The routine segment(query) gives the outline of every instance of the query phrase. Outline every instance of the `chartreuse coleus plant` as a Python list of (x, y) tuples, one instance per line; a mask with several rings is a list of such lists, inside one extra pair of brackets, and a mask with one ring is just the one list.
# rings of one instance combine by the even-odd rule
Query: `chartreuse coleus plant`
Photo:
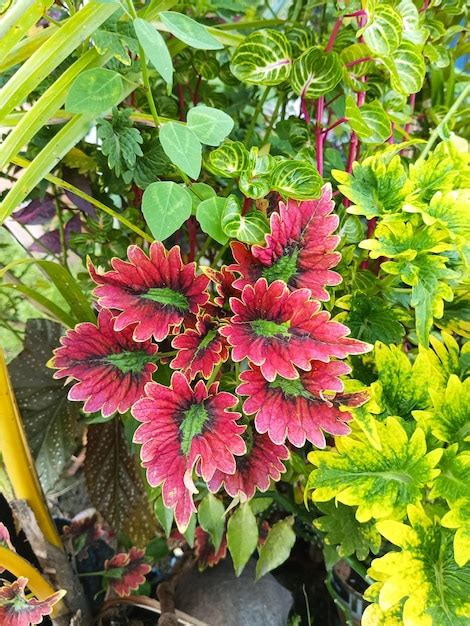
[[(324, 544), (327, 568), (344, 557), (370, 584), (363, 624), (463, 624), (468, 615), (468, 444), (467, 319), (468, 183), (466, 84), (461, 58), (465, 51), (465, 1), (284, 2), (275, 9), (262, 2), (70, 2), (65, 5), (45, 2), (34, 14), (26, 2), (3, 8), (0, 78), (0, 122), (5, 131), (0, 157), (5, 179), (0, 221), (9, 220), (0, 296), (11, 312), (1, 331), (21, 345), (25, 319), (21, 295), (62, 327), (29, 323), (23, 349), (10, 368), (43, 485), (48, 493), (62, 483), (67, 464), (87, 429), (85, 473), (90, 500), (124, 543), (98, 572), (109, 594), (128, 595), (142, 583), (155, 552), (156, 517), (166, 536), (178, 541), (175, 524), (203, 566), (213, 566), (230, 551), (237, 576), (258, 550), (258, 578), (287, 559), (297, 535)], [(69, 530), (77, 556), (103, 537), (99, 520), (91, 518)], [(35, 377), (55, 347), (49, 370)], [(27, 400), (33, 395), (44, 400), (39, 411)], [(9, 232), (29, 249), (25, 259)], [(63, 409), (47, 411), (52, 394)]]

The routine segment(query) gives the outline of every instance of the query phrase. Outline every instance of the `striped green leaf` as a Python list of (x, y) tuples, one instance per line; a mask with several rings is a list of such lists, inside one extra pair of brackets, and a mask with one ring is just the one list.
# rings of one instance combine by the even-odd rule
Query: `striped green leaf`
[(426, 70), (423, 56), (418, 47), (414, 44), (408, 41), (403, 41), (391, 57), (382, 59), (390, 73), (390, 80), (392, 88), (398, 92), (407, 95), (415, 93), (421, 90), (425, 75)]
[(342, 65), (338, 54), (335, 52), (326, 53), (322, 47), (312, 47), (303, 53), (294, 63), (290, 79), (291, 86), (296, 94), (307, 99), (315, 99), (331, 91), (341, 81), (342, 75)]
[(211, 151), (208, 157), (207, 164), (208, 169), (215, 174), (229, 178), (237, 178), (241, 173), (243, 169), (247, 166), (249, 155), (248, 151), (242, 143), (237, 141), (227, 141), (215, 150)]
[(255, 32), (248, 36), (237, 48), (230, 64), (230, 68), (235, 77), (242, 82), (268, 86), (281, 84), (288, 78), (292, 65), (292, 55), (291, 44), (283, 33), (270, 29), (264, 29)]
[(370, 103), (364, 105), (359, 108), (356, 103), (353, 97), (347, 95), (345, 109), (345, 115), (348, 119), (350, 126), (364, 143), (382, 143), (390, 136), (391, 130), (391, 126), (390, 121), (380, 102), (376, 100)]
[(264, 197), (270, 190), (270, 181), (269, 177), (273, 167), (273, 158), (269, 155), (258, 156), (258, 148), (253, 147), (250, 152), (247, 167), (241, 173), (239, 180), (239, 188), (246, 197), (257, 199)]
[(321, 193), (322, 179), (314, 165), (307, 161), (286, 160), (278, 163), (274, 168), (271, 174), (270, 181), (270, 187), (285, 197), (300, 200), (304, 200), (318, 198)]
[[(370, 73), (374, 65), (374, 61), (370, 58), (372, 54), (367, 45), (360, 43), (355, 43), (343, 49), (340, 54), (341, 61), (344, 65), (344, 69), (343, 69), (345, 81), (355, 90), (365, 90), (365, 85), (358, 79)], [(362, 62), (361, 59), (370, 59)], [(347, 64), (353, 64), (349, 68)]]
[(377, 7), (371, 11), (369, 19), (365, 27), (357, 32), (358, 36), (362, 35), (365, 42), (371, 51), (380, 56), (390, 56), (398, 47), (402, 38), (402, 19), (399, 13), (390, 6), (379, 2)]
[(401, 0), (397, 8), (398, 13), (401, 15), (403, 22), (403, 39), (411, 42), (420, 47), (422, 47), (429, 35), (429, 31), (426, 27), (422, 27), (420, 15), (417, 8), (412, 0)]
[(18, 70), (0, 91), (0, 121), (30, 94), (41, 81), (45, 78), (88, 37), (118, 8), (118, 4), (98, 4), (94, 2), (90, 2), (63, 24)]
[(269, 224), (267, 219), (263, 214), (258, 211), (254, 211), (246, 215), (242, 215), (241, 208), (234, 196), (229, 196), (227, 200), (222, 218), (222, 228), (226, 235), (230, 237), (246, 243), (259, 243), (264, 240), (264, 235), (269, 232)]

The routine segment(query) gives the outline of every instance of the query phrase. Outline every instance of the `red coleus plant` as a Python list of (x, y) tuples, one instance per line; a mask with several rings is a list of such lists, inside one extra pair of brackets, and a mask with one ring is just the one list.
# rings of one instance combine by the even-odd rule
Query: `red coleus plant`
[(104, 576), (108, 583), (108, 587), (121, 597), (129, 595), (133, 590), (137, 590), (145, 581), (145, 576), (150, 572), (151, 567), (145, 560), (145, 551), (133, 546), (128, 553), (120, 553), (116, 554), (105, 562), (105, 567)]
[[(161, 243), (152, 243), (147, 254), (135, 245), (128, 248), (128, 261), (113, 258), (111, 271), (100, 273), (90, 264), (100, 311), (97, 326), (86, 323), (67, 333), (54, 357), (57, 377), (70, 377), (77, 380), (68, 397), (83, 400), (85, 411), (101, 410), (103, 415), (130, 410), (134, 418), (141, 423), (134, 435), (151, 486), (162, 486), (163, 504), (173, 510), (180, 531), (186, 529), (195, 510), (196, 476), (214, 493), (223, 488), (227, 494), (245, 501), (280, 479), (289, 454), (285, 442), (301, 447), (307, 440), (321, 448), (325, 446), (324, 432), (335, 435), (348, 434), (350, 414), (339, 409), (343, 405), (358, 405), (365, 401), (363, 394), (344, 394), (340, 376), (348, 374), (351, 368), (337, 359), (369, 351), (370, 345), (348, 337), (349, 328), (333, 320), (321, 307), (320, 300), (328, 300), (327, 286), (339, 284), (340, 276), (330, 269), (339, 263), (338, 237), (333, 234), (339, 219), (332, 212), (331, 188), (327, 184), (318, 200), (282, 203), (271, 216), (271, 232), (263, 245), (232, 244), (234, 263), (220, 268), (204, 267), (202, 275), (197, 275), (195, 262), (184, 264), (178, 246), (166, 251)], [(175, 370), (169, 386), (152, 381), (160, 354), (152, 341), (161, 342), (170, 335), (176, 354), (168, 365)], [(124, 562), (123, 555), (114, 558)]]
[(31, 624), (39, 624), (43, 621), (43, 617), (51, 614), (54, 605), (65, 595), (65, 591), (58, 591), (42, 601), (33, 597), (27, 598), (25, 594), (25, 590), (28, 582), (26, 578), (20, 577), (11, 584), (7, 584), (0, 588), (0, 624), (3, 626), (28, 626)]
[(214, 567), (221, 559), (225, 558), (227, 551), (227, 540), (224, 533), (219, 549), (216, 551), (209, 534), (204, 531), (200, 526), (195, 529), (195, 555), (198, 561), (199, 569), (203, 570), (207, 567)]

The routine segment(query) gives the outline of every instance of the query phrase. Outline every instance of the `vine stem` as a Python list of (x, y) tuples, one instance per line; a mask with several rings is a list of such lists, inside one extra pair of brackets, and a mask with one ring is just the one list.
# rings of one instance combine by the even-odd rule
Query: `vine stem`
[(252, 135), (258, 118), (264, 104), (271, 89), (268, 85), (265, 89), (263, 94), (259, 100), (256, 107), (251, 121), (246, 134), (244, 142), (247, 147)]
[(449, 120), (457, 110), (460, 105), (466, 98), (470, 90), (470, 84), (467, 84), (461, 93), (452, 106), (441, 121), (436, 127), (430, 136), (428, 141), (424, 148), (423, 152), (421, 154), (420, 159), (425, 159), (429, 153), (432, 147), (436, 141), (439, 135), (441, 129)]
[(323, 152), (326, 135), (322, 130), (322, 121), (324, 109), (324, 104), (325, 100), (323, 95), (317, 100), (316, 117), (316, 147), (317, 169), (320, 175), (323, 176)]
[[(146, 95), (150, 110), (156, 126), (158, 128), (161, 123), (156, 107), (150, 84), (147, 67), (147, 61), (145, 53), (141, 44), (139, 42), (139, 53), (143, 82), (145, 87)], [(138, 16), (134, 6), (132, 0), (128, 0), (127, 4), (130, 12), (133, 19), (137, 19)]]
[(269, 125), (263, 138), (262, 144), (265, 145), (269, 139), (275, 123), (277, 120), (280, 108), (284, 98), (284, 94), (280, 93), (278, 97), (272, 114), (270, 120)]

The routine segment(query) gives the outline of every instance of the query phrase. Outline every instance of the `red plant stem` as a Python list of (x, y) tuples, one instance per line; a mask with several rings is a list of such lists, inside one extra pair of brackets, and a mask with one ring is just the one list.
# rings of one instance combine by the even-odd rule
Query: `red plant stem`
[(394, 142), (394, 124), (392, 121), (391, 126), (391, 133), (387, 141), (389, 144), (393, 144)]
[[(416, 99), (416, 93), (410, 95), (410, 97), (409, 102), (411, 111), (411, 115), (413, 115), (415, 107)], [(412, 122), (413, 121), (411, 121), (406, 124), (404, 129), (406, 133), (409, 133), (411, 128)]]
[(179, 84), (177, 89), (178, 93), (179, 109), (179, 120), (181, 121), (185, 121), (185, 104), (183, 86)]
[(344, 117), (343, 117), (339, 119), (330, 126), (322, 131), (325, 135), (329, 132), (335, 128), (348, 120), (348, 118)]
[(343, 20), (343, 16), (339, 16), (334, 25), (329, 39), (325, 49), (326, 52), (330, 52), (333, 48), (338, 32), (341, 26)]
[(324, 144), (326, 136), (322, 131), (322, 123), (324, 108), (324, 96), (322, 96), (317, 100), (316, 119), (316, 147), (317, 169), (320, 175), (323, 176), (323, 154)]
[(424, 0), (423, 6), (420, 10), (419, 8), (419, 13), (426, 11), (429, 6), (430, 2), (430, 0)]
[(195, 219), (192, 215), (188, 221), (188, 227), (189, 249), (188, 262), (193, 262), (196, 256), (197, 242), (197, 227)]
[(303, 95), (301, 97), (301, 112), (304, 119), (307, 125), (310, 125), (311, 121), (310, 115), (309, 115), (307, 107), (306, 101)]
[(343, 17), (349, 17), (347, 18), (354, 17), (358, 17), (367, 16), (367, 12), (364, 10), (358, 10), (358, 11), (348, 14), (347, 14)]
[(354, 60), (350, 62), (345, 65), (346, 68), (352, 67), (361, 63), (371, 61), (373, 60), (372, 57), (365, 57)]
[(194, 105), (197, 105), (199, 101), (199, 92), (202, 79), (201, 75), (198, 75), (196, 82), (192, 100)]

